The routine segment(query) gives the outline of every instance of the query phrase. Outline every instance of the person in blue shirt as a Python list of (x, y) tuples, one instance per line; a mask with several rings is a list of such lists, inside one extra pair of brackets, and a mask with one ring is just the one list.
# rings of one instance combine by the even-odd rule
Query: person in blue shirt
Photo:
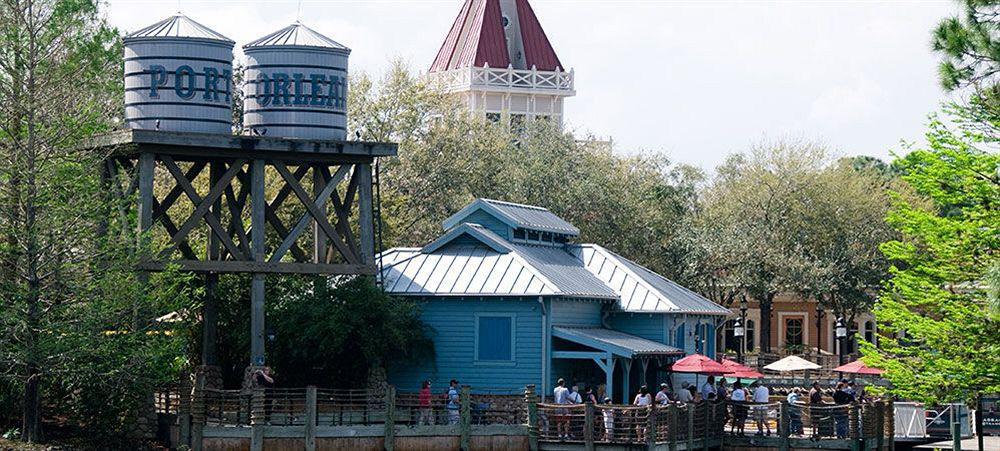
[(460, 421), (460, 404), (459, 381), (452, 379), (446, 396), (447, 400), (446, 408), (448, 413), (448, 420), (450, 425), (457, 425)]

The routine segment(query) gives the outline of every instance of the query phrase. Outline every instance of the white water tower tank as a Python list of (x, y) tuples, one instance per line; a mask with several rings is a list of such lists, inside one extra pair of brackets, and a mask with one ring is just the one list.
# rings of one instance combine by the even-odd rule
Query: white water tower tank
[(125, 84), (125, 118), (129, 129), (232, 134), (232, 52), (235, 42), (179, 13), (171, 17), (130, 34), (124, 38)]
[(244, 126), (252, 135), (320, 140), (345, 140), (346, 130), (348, 58), (350, 49), (300, 23), (295, 23), (243, 46), (247, 62), (244, 80)]

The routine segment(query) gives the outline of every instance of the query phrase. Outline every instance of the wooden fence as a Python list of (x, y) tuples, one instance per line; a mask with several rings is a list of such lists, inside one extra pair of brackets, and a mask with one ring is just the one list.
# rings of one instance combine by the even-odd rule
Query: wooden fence
[(468, 385), (461, 388), (459, 409), (448, 409), (444, 395), (434, 393), (429, 403), (413, 393), (399, 393), (390, 386), (377, 390), (280, 389), (232, 390), (194, 389), (189, 399), (182, 394), (165, 396), (170, 406), (164, 414), (177, 416), (175, 446), (186, 445), (195, 450), (236, 449), (260, 450), (265, 449), (458, 449), (629, 449), (642, 448), (676, 451), (725, 447), (768, 447), (779, 450), (817, 447), (847, 450), (891, 450), (894, 431), (892, 402), (863, 403), (848, 405), (791, 405), (784, 401), (761, 404), (725, 402), (673, 403), (662, 406), (633, 406), (604, 404), (560, 405), (542, 402), (531, 385), (522, 393), (474, 392)]

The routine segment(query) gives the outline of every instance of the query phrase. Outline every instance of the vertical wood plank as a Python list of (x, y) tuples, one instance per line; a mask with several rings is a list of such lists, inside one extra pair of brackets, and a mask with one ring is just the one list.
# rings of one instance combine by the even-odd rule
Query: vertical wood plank
[(152, 226), (152, 222), (154, 187), (155, 154), (148, 152), (140, 153), (139, 160), (139, 185), (138, 232), (141, 238), (144, 233), (150, 230)]
[(373, 202), (372, 183), (372, 169), (370, 163), (356, 164), (355, 169), (359, 175), (358, 189), (360, 241), (359, 247), (361, 254), (361, 259), (362, 263), (373, 266), (375, 249), (374, 236)]
[(585, 451), (594, 451), (594, 404), (588, 400), (585, 404), (585, 412), (583, 436), (585, 444)]
[(305, 447), (306, 451), (315, 451), (316, 447), (317, 406), (317, 388), (314, 386), (308, 386), (306, 389), (306, 397), (305, 442)]
[(678, 416), (678, 406), (674, 403), (670, 403), (668, 407), (668, 414), (669, 428), (668, 432), (669, 440), (669, 451), (676, 451), (677, 447), (677, 432), (679, 427), (677, 418)]
[[(265, 196), (265, 160), (256, 159), (251, 162), (251, 243), (252, 258), (256, 262), (264, 262), (266, 208), (267, 202)], [(251, 366), (263, 366), (265, 361), (264, 338), (265, 323), (264, 312), (264, 301), (265, 281), (264, 274), (256, 273), (252, 277), (251, 298)]]
[(384, 449), (387, 451), (394, 451), (395, 433), (395, 421), (396, 387), (391, 385), (387, 387), (386, 395), (384, 441)]
[(463, 385), (461, 388), (461, 400), (460, 423), (461, 437), (460, 441), (462, 451), (468, 451), (471, 449), (471, 393), (469, 385)]
[(535, 385), (530, 384), (525, 387), (525, 400), (527, 411), (528, 435), (529, 449), (532, 451), (538, 451), (539, 445), (539, 433), (538, 429), (539, 425), (537, 398), (535, 391)]
[[(314, 220), (313, 223), (313, 235), (314, 239), (313, 254), (313, 263), (326, 263), (326, 244), (327, 246), (326, 236), (324, 232)], [(317, 198), (321, 195), (322, 190), (326, 183), (326, 179), (321, 169), (322, 165), (315, 165), (312, 170), (313, 172), (313, 193)], [(320, 210), (326, 213), (329, 212), (328, 204), (324, 203)]]
[[(219, 279), (218, 273), (206, 273), (205, 278), (205, 289), (202, 313), (203, 326), (202, 347), (202, 365), (209, 366), (217, 365), (217, 355), (216, 350), (218, 317), (217, 312), (217, 287)], [(208, 233), (208, 239), (207, 260), (212, 261), (217, 261), (221, 259), (221, 243), (215, 233)], [(222, 164), (218, 162), (212, 162), (209, 170), (210, 186), (215, 186), (221, 178), (223, 170)], [(212, 206), (208, 214), (221, 218), (222, 206), (221, 197)]]

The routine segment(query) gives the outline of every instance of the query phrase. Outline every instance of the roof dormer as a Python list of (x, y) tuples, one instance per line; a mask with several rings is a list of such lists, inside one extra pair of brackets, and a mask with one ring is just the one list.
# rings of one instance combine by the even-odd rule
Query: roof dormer
[(579, 229), (546, 209), (541, 207), (481, 198), (473, 202), (443, 222), (444, 229), (450, 231), (463, 224), (471, 223), (479, 225), (510, 242), (560, 246), (579, 236)]

